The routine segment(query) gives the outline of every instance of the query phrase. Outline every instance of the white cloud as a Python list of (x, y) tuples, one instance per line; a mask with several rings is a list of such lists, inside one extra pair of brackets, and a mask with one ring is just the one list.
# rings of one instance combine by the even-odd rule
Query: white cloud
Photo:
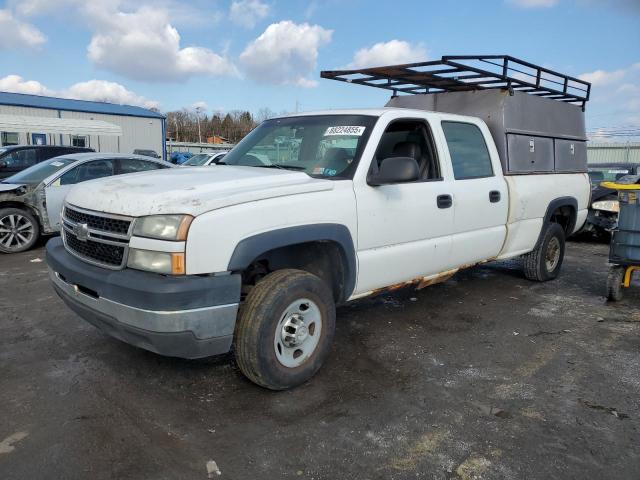
[(579, 78), (590, 83), (594, 86), (604, 86), (612, 84), (617, 82), (623, 78), (626, 74), (626, 70), (622, 69), (609, 72), (602, 70), (596, 70), (592, 72), (581, 74)]
[(131, 13), (127, 13), (106, 8), (99, 2), (86, 4), (86, 10), (94, 25), (95, 32), (88, 47), (88, 57), (96, 66), (137, 80), (148, 81), (179, 81), (196, 74), (223, 75), (236, 75), (236, 69), (228, 59), (206, 48), (200, 47), (191, 47), (181, 48), (179, 32), (169, 22), (167, 10), (143, 6)]
[(317, 25), (297, 24), (287, 20), (272, 24), (256, 39), (248, 44), (240, 56), (240, 61), (247, 75), (257, 81), (275, 84), (287, 84), (305, 87), (314, 87), (317, 83), (308, 77), (316, 66), (319, 48), (331, 41), (332, 31)]
[(197, 110), (204, 111), (208, 111), (209, 109), (208, 104), (204, 101), (197, 101), (192, 104), (190, 108), (192, 110), (199, 111)]
[(413, 45), (408, 42), (395, 39), (390, 41), (377, 43), (370, 47), (357, 50), (352, 61), (348, 67), (356, 68), (360, 68), (411, 63), (423, 61), (427, 61), (427, 54), (426, 50), (422, 44)]
[(268, 5), (259, 0), (235, 0), (231, 3), (229, 15), (232, 22), (238, 25), (248, 28), (252, 28), (261, 20), (269, 14), (270, 8)]
[(15, 18), (11, 11), (7, 9), (0, 9), (0, 50), (14, 48), (38, 48), (46, 42), (46, 38), (44, 34), (34, 26), (19, 20)]
[[(587, 106), (587, 118), (591, 127), (589, 137), (598, 141), (640, 141), (640, 136), (630, 135), (630, 131), (640, 131), (640, 63), (636, 63), (627, 67), (610, 71), (598, 70), (580, 75), (579, 78), (592, 83), (591, 99)], [(592, 124), (596, 122), (600, 128), (595, 128)]]
[(87, 56), (95, 66), (134, 79), (144, 81), (183, 81), (194, 75), (237, 75), (237, 70), (231, 61), (225, 56), (200, 46), (181, 46), (181, 35), (171, 22), (194, 23), (205, 21), (212, 25), (216, 20), (215, 16), (204, 11), (197, 20), (193, 20), (195, 8), (171, 0), (159, 0), (153, 4), (130, 0), (59, 0), (55, 2), (48, 0), (9, 0), (16, 11), (23, 15), (55, 15), (62, 4), (66, 11), (72, 11), (80, 15), (93, 34), (87, 49)]
[(8, 75), (0, 79), (0, 91), (7, 92), (28, 94), (35, 95), (50, 95), (54, 93), (38, 81), (25, 81), (21, 76), (15, 75)]
[(505, 0), (510, 4), (522, 8), (547, 8), (555, 6), (558, 2), (558, 0)]
[(26, 81), (21, 77), (17, 75), (8, 75), (0, 79), (0, 91), (16, 93), (51, 96), (55, 96), (74, 99), (105, 102), (121, 104), (141, 106), (145, 108), (159, 108), (159, 103), (155, 101), (149, 100), (130, 91), (120, 84), (103, 80), (92, 80), (77, 83), (64, 90), (56, 91), (48, 88), (39, 82), (35, 81)]
[(94, 80), (96, 79), (77, 83), (60, 93), (60, 96), (76, 99), (105, 102), (120, 104), (133, 105), (141, 106), (147, 108), (159, 108), (159, 102), (150, 100), (138, 95), (127, 89), (122, 85), (117, 83), (103, 80)]

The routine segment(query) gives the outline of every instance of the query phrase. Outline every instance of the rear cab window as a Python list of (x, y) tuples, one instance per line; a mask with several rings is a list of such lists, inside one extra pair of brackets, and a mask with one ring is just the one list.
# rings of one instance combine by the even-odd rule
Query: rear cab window
[(494, 173), (491, 158), (482, 132), (476, 125), (469, 123), (453, 121), (444, 121), (441, 123), (450, 155), (455, 179), (460, 180), (493, 177)]

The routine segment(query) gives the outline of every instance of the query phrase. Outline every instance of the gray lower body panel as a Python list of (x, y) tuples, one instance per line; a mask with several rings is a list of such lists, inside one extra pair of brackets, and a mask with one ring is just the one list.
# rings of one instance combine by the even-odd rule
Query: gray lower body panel
[(47, 260), (50, 278), (56, 292), (71, 309), (84, 319), (104, 332), (123, 341), (162, 355), (186, 358), (200, 358), (228, 352), (231, 346), (240, 299), (240, 280), (230, 276), (188, 277), (174, 277), (136, 271), (108, 271), (88, 264), (73, 257), (56, 241), (50, 241), (47, 247)]
[(233, 335), (199, 339), (191, 332), (187, 331), (177, 332), (162, 332), (146, 330), (123, 323), (105, 313), (92, 309), (65, 293), (54, 284), (54, 289), (68, 307), (82, 318), (104, 333), (131, 345), (165, 356), (193, 359), (207, 357), (226, 353), (230, 350), (233, 339)]

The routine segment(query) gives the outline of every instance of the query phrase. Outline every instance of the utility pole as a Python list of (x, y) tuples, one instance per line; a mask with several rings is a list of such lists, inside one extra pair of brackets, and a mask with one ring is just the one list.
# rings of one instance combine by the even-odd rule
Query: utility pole
[(201, 135), (200, 118), (200, 113), (202, 109), (203, 108), (198, 106), (195, 110), (196, 110), (197, 119), (198, 129), (198, 139), (199, 143), (202, 143)]

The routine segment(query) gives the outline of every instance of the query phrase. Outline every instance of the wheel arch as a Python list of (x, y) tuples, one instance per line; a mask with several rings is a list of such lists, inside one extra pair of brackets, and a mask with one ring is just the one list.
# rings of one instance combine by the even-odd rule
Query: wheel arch
[(0, 202), (0, 209), (9, 208), (14, 208), (26, 211), (32, 215), (33, 215), (36, 220), (42, 229), (42, 220), (39, 213), (36, 208), (24, 202), (17, 201), (13, 200), (4, 200)]
[[(324, 223), (318, 224), (294, 226), (265, 232), (248, 237), (240, 241), (235, 248), (228, 265), (228, 270), (237, 272), (246, 270), (255, 262), (261, 259), (266, 259), (273, 262), (279, 268), (290, 268), (302, 264), (308, 264), (316, 259), (324, 262), (320, 268), (326, 270), (332, 270), (328, 273), (341, 277), (331, 282), (337, 304), (346, 301), (355, 289), (357, 266), (354, 243), (350, 231), (345, 225)], [(333, 265), (334, 260), (339, 260), (340, 265)], [(327, 267), (340, 267), (331, 269)]]
[(538, 248), (543, 240), (545, 232), (545, 227), (550, 223), (559, 223), (563, 228), (567, 237), (573, 233), (577, 222), (578, 202), (576, 197), (566, 196), (557, 198), (551, 201), (547, 207), (543, 221), (542, 227), (536, 243), (535, 248)]

